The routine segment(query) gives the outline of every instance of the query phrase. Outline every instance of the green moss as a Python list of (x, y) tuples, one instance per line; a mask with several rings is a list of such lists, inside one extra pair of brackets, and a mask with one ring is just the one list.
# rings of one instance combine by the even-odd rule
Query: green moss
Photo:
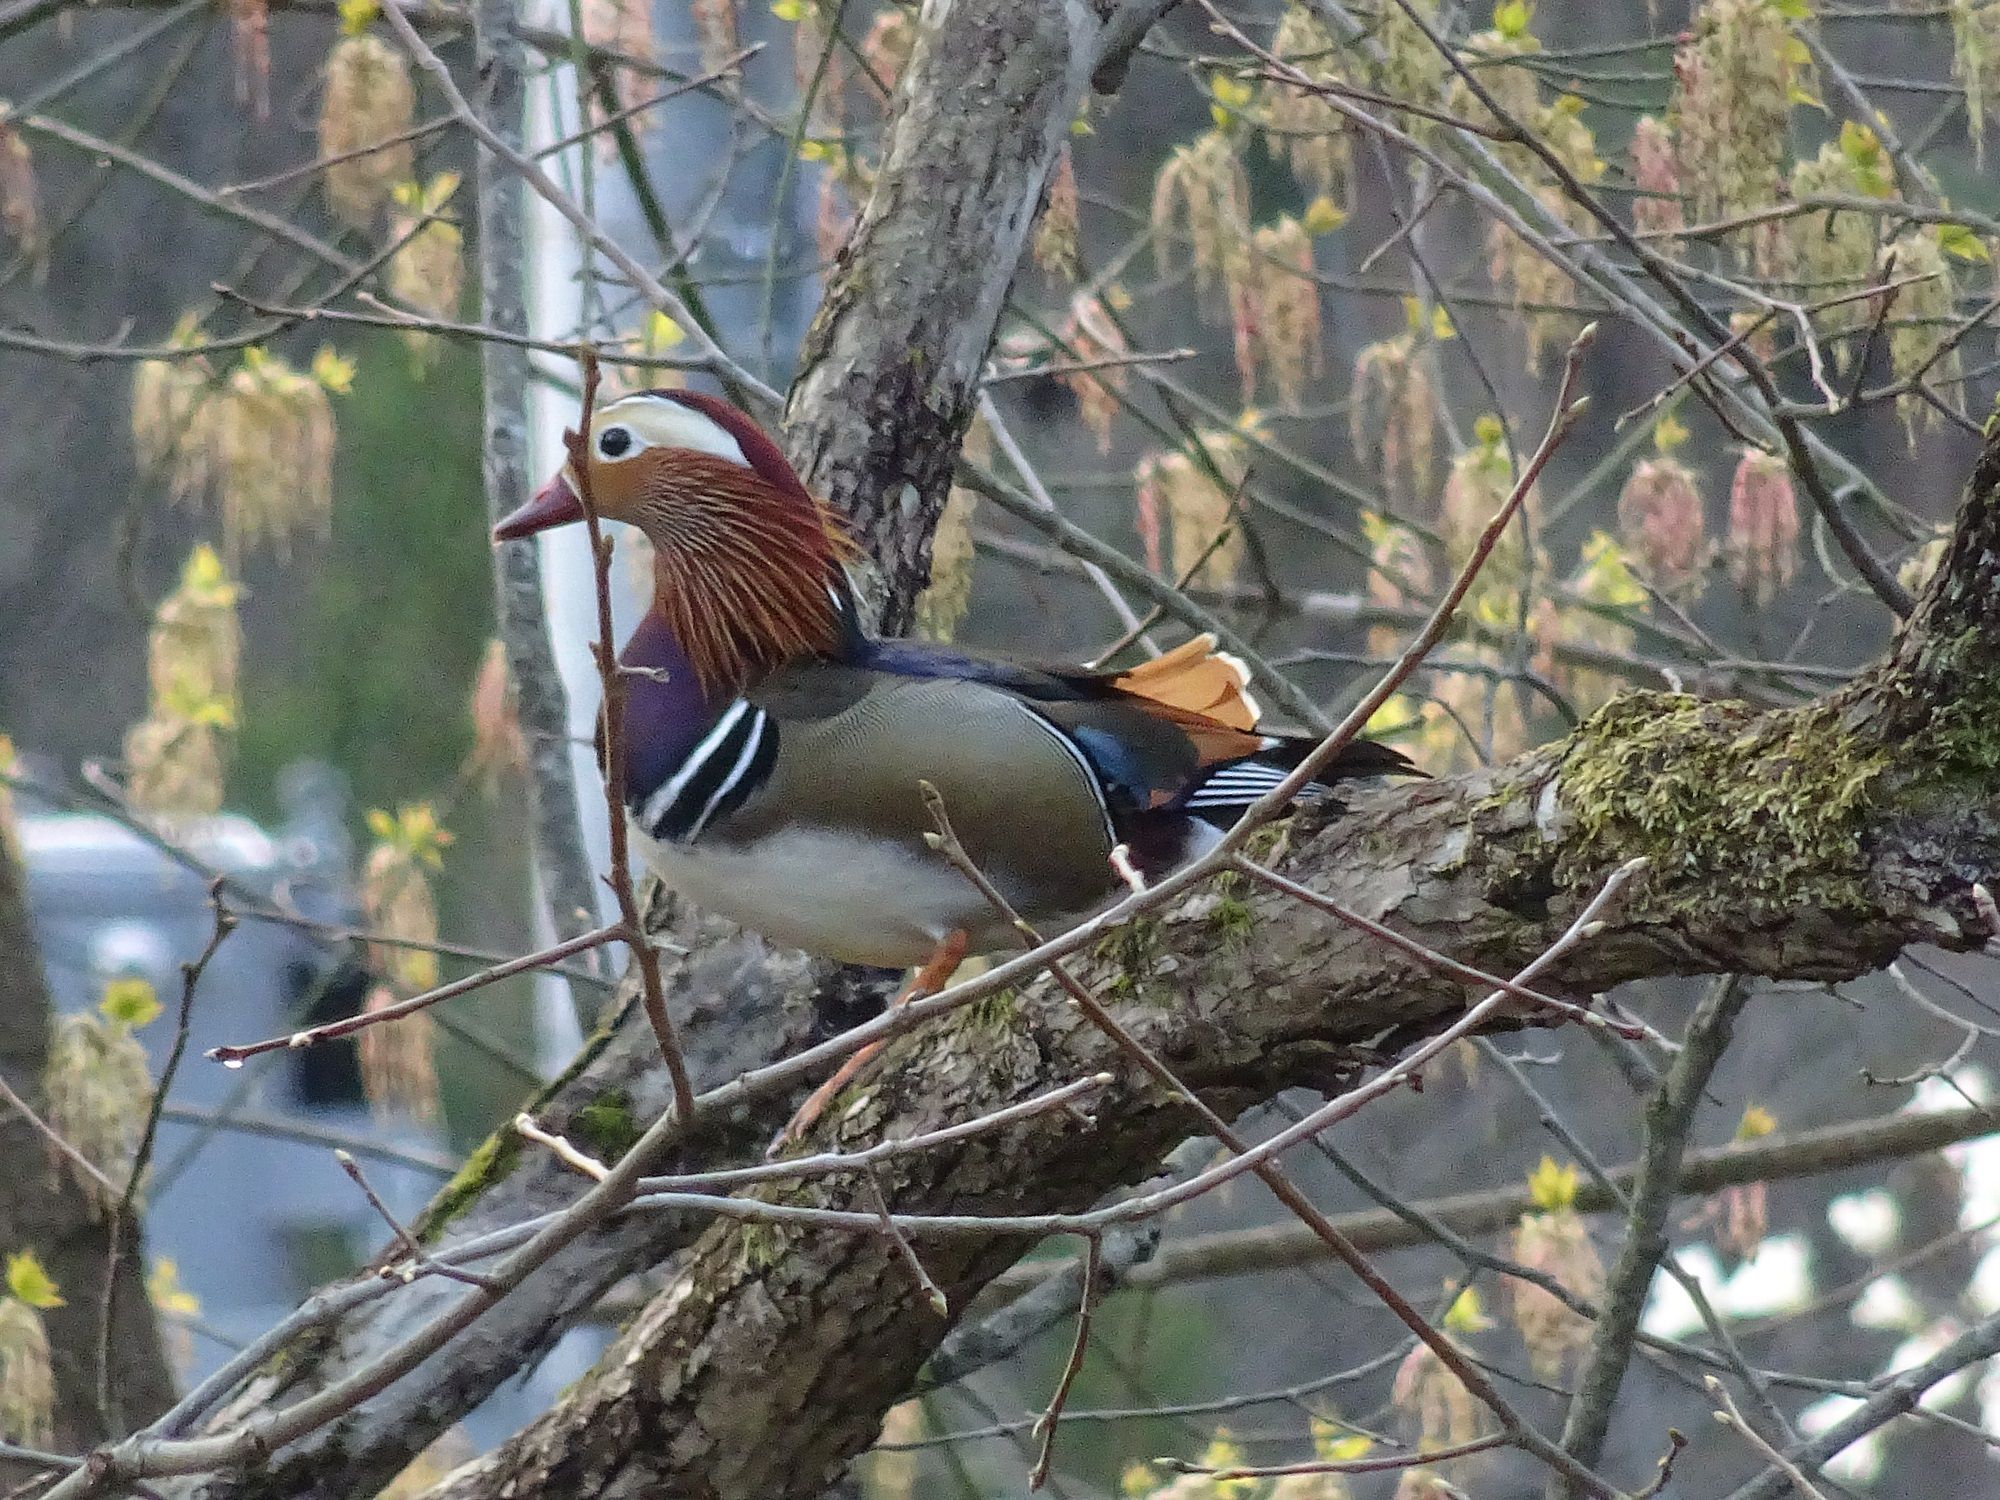
[(1595, 886), (1613, 865), (1638, 853), (1648, 856), (1655, 876), (1634, 897), (1642, 903), (1670, 902), (1682, 922), (1709, 912), (1796, 906), (1803, 895), (1826, 910), (1866, 906), (1865, 863), (1861, 847), (1891, 755), (1881, 744), (1851, 731), (1833, 703), (1764, 714), (1737, 703), (1707, 703), (1681, 694), (1634, 694), (1616, 699), (1581, 726), (1564, 752), (1559, 785), (1562, 809), (1571, 832), (1556, 870), (1557, 885), (1573, 889)]
[(963, 1027), (988, 1032), (1008, 1032), (1022, 1009), (1017, 991), (1007, 987), (965, 1007)]
[(503, 1126), (475, 1148), (461, 1168), (434, 1199), (417, 1226), (418, 1238), (432, 1240), (470, 1206), (491, 1186), (510, 1174), (521, 1154), (521, 1139), (511, 1126)]
[(1255, 924), (1255, 915), (1251, 906), (1241, 896), (1231, 893), (1219, 895), (1210, 918), (1228, 945), (1240, 945), (1246, 942)]
[(1916, 773), (1908, 779), (1912, 791), (1962, 792), (1969, 786), (1986, 792), (2000, 773), (2000, 662), (1993, 661), (1993, 649), (1980, 630), (1968, 630), (1951, 640), (1934, 644), (1926, 655), (1926, 677), (1942, 688), (1925, 724), (1910, 738), (1910, 755), (1903, 759)]
[(1142, 915), (1135, 917), (1100, 940), (1093, 951), (1098, 961), (1111, 965), (1116, 971), (1108, 984), (1111, 993), (1127, 996), (1142, 996), (1144, 982), (1151, 978), (1158, 956), (1160, 941), (1157, 919)]
[(613, 1163), (623, 1156), (643, 1134), (643, 1129), (634, 1118), (630, 1096), (623, 1089), (614, 1089), (601, 1094), (575, 1112), (572, 1118), (572, 1130), (601, 1161)]

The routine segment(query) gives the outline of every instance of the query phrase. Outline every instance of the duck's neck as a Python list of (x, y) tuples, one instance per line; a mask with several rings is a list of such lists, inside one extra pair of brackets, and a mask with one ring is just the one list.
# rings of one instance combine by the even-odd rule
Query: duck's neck
[[(669, 612), (656, 599), (620, 652), (620, 664), (630, 669), (625, 678), (626, 801), (638, 804), (681, 769), (691, 752), (735, 700), (778, 661), (757, 664), (738, 659), (723, 673), (701, 671), (677, 632)], [(821, 654), (845, 658), (866, 645), (852, 601), (841, 584), (826, 605), (831, 623), (814, 637), (831, 643)]]

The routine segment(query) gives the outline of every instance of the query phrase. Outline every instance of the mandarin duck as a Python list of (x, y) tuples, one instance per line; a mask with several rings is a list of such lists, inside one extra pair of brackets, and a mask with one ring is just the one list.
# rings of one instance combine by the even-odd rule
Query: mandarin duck
[[(608, 402), (594, 413), (586, 446), (589, 494), (601, 517), (637, 526), (653, 544), (653, 603), (619, 655), (627, 669), (624, 803), (637, 846), (670, 889), (779, 943), (845, 962), (918, 970), (897, 1001), (939, 989), (966, 955), (1019, 944), (1015, 929), (976, 887), (925, 841), (933, 826), (918, 783), (934, 785), (966, 853), (1029, 924), (1051, 934), (1086, 918), (1124, 890), (1112, 853), (1119, 845), (1148, 880), (1199, 854), (1313, 748), (1313, 739), (1260, 731), (1246, 668), (1204, 636), (1123, 671), (1022, 663), (924, 641), (876, 638), (862, 629), (844, 565), (856, 550), (833, 512), (808, 491), (774, 441), (748, 416), (719, 398), (681, 390), (649, 390)], [(572, 458), (531, 501), (494, 528), (499, 542), (584, 519)], [(1356, 740), (1320, 773), (1318, 790), (1344, 779), (1420, 772), (1394, 748)], [(802, 1110), (790, 1135), (858, 1068), (861, 1053)]]

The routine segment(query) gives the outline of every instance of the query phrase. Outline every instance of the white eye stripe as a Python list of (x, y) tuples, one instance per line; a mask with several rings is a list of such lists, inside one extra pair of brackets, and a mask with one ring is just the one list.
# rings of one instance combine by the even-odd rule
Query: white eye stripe
[[(727, 429), (698, 410), (654, 396), (636, 396), (623, 399), (604, 409), (605, 426), (600, 429), (597, 441), (599, 457), (611, 459), (630, 457), (648, 447), (673, 447), (693, 450), (749, 467), (741, 445)], [(601, 446), (605, 435), (616, 425), (631, 433), (633, 444), (619, 455), (605, 454)]]

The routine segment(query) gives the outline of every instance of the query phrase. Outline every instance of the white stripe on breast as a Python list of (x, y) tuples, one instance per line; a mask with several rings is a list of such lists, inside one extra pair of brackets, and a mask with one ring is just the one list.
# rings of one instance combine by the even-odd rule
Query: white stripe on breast
[(699, 773), (706, 761), (728, 737), (737, 723), (750, 706), (747, 700), (738, 698), (690, 753), (679, 770), (647, 798), (640, 811), (640, 821), (649, 830), (655, 828), (693, 778)]
[(744, 746), (733, 765), (684, 835), (683, 842), (692, 842), (697, 839), (721, 803), (732, 794), (752, 767), (770, 730), (769, 717), (762, 709), (756, 709)]

